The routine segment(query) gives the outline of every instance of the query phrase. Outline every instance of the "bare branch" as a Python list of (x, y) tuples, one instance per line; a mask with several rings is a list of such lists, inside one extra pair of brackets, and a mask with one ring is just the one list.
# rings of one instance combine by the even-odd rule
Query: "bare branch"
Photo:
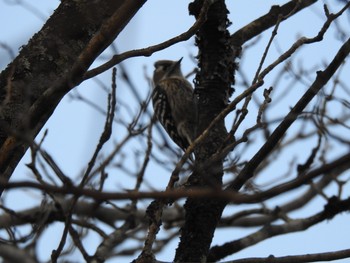
[(18, 248), (14, 246), (4, 244), (0, 244), (0, 255), (3, 259), (13, 263), (37, 263), (37, 261), (31, 257), (29, 253), (28, 253), (24, 250)]
[(346, 250), (341, 250), (329, 252), (321, 253), (310, 254), (290, 256), (280, 257), (269, 256), (268, 258), (249, 258), (222, 262), (225, 263), (290, 263), (297, 262), (301, 263), (316, 262), (321, 262), (330, 261), (348, 258), (350, 257), (350, 249), (344, 249)]
[(225, 244), (221, 246), (216, 246), (211, 249), (208, 258), (209, 261), (216, 261), (221, 259), (226, 256), (257, 243), (270, 237), (279, 235), (287, 233), (295, 232), (304, 230), (327, 219), (331, 218), (335, 215), (341, 212), (346, 211), (350, 209), (350, 198), (345, 200), (339, 200), (336, 198), (332, 198), (325, 207), (324, 210), (307, 218), (299, 219), (294, 219), (284, 224), (274, 225), (266, 225), (256, 232), (245, 237)]
[(350, 52), (350, 38), (340, 49), (332, 61), (327, 68), (323, 71), (319, 71), (315, 81), (308, 90), (293, 108), (271, 135), (263, 146), (246, 165), (237, 177), (234, 182), (230, 185), (230, 189), (240, 189), (244, 182), (248, 179), (254, 175), (254, 171), (258, 166), (266, 157), (273, 149), (276, 144), (280, 140), (287, 130), (297, 118), (306, 106), (324, 86), (329, 80), (333, 75), (338, 68), (343, 62)]
[(84, 76), (84, 80), (91, 78), (105, 71), (119, 63), (127, 59), (132, 57), (143, 56), (150, 56), (154, 53), (169, 47), (177, 43), (190, 39), (198, 30), (203, 24), (206, 20), (207, 11), (211, 4), (217, 0), (206, 0), (205, 4), (202, 9), (201, 13), (195, 23), (185, 32), (168, 40), (156, 45), (141, 49), (128, 51), (124, 53), (118, 55), (114, 55), (111, 60), (96, 68), (88, 71)]
[(269, 12), (263, 16), (259, 18), (242, 28), (236, 32), (231, 36), (231, 40), (235, 46), (240, 46), (249, 40), (256, 36), (257, 36), (263, 32), (276, 24), (281, 14), (284, 17), (283, 20), (287, 18), (289, 13), (293, 12), (298, 12), (311, 5), (317, 2), (317, 0), (303, 0), (301, 1), (290, 1), (282, 6), (273, 6)]

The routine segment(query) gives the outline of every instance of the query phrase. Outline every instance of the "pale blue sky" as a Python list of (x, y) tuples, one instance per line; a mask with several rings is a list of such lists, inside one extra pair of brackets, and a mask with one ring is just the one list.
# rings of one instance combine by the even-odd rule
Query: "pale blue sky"
[[(49, 132), (43, 147), (52, 155), (65, 172), (73, 177), (78, 175), (91, 156), (103, 126), (104, 120), (103, 116), (84, 104), (73, 100), (66, 96), (54, 113), (45, 127)], [(120, 51), (125, 51), (158, 43), (185, 31), (194, 21), (193, 17), (188, 16), (187, 6), (189, 1), (181, 0), (149, 0), (117, 39), (117, 44)], [(323, 252), (348, 248), (348, 237), (350, 233), (349, 220), (349, 214), (342, 214), (330, 221), (311, 228), (305, 232), (286, 235), (268, 240), (238, 253), (225, 260), (247, 257), (263, 257), (272, 254), (276, 256)], [(0, 0), (0, 43), (5, 43), (17, 51), (44, 23), (43, 17), (49, 17), (60, 1), (30, 0), (30, 5), (25, 7), (12, 4), (20, 1)], [(174, 60), (183, 57), (183, 72), (190, 72), (194, 66), (190, 57), (197, 54), (192, 39), (148, 57), (134, 58), (129, 60), (124, 64), (144, 99), (147, 95), (150, 88), (144, 77), (144, 65), (147, 72), (150, 76), (154, 61), (165, 58)], [(266, 64), (278, 58), (278, 49), (286, 50), (298, 37), (303, 35), (308, 37), (315, 36), (323, 22), (322, 1), (318, 5), (307, 11), (301, 13), (281, 25), (274, 44), (268, 56)], [(288, 1), (235, 0), (227, 2), (231, 12), (230, 18), (233, 23), (229, 30), (233, 32), (257, 17), (266, 13), (272, 4), (282, 4)], [(321, 61), (329, 61), (342, 43), (334, 39), (333, 32), (329, 31), (322, 43), (303, 48), (300, 52), (299, 60), (306, 66), (317, 65)], [(40, 198), (40, 193), (23, 191), (12, 191), (6, 198), (11, 204), (13, 209), (28, 208), (26, 200), (34, 205)], [(101, 93), (95, 82), (88, 81), (78, 88), (79, 92), (98, 103), (101, 107), (105, 108), (107, 94)], [(248, 77), (251, 82), (265, 46), (261, 44), (246, 54), (243, 66), (248, 73)], [(225, 229), (217, 231), (213, 244), (221, 244), (228, 240), (232, 240), (252, 230)], [(42, 245), (43, 257), (47, 257), (57, 245), (55, 241), (61, 225), (47, 233), (47, 239)], [(121, 98), (137, 108), (135, 100), (131, 94), (123, 84), (119, 83), (117, 93)], [(24, 165), (29, 159), (28, 153), (13, 176), (12, 180), (21, 180), (30, 174)], [(179, 239), (175, 239), (165, 251), (156, 258), (160, 260), (171, 260)], [(304, 216), (314, 211), (313, 206), (318, 207), (325, 202), (319, 198), (294, 216)], [(11, 59), (4, 50), (0, 48), (0, 67), (2, 70)], [(162, 191), (167, 181), (167, 177), (154, 179), (154, 185)], [(128, 187), (128, 180), (111, 185), (110, 189), (116, 186), (120, 188)], [(110, 72), (100, 77), (108, 87), (110, 82)], [(267, 31), (262, 42), (266, 44), (271, 31)], [(288, 106), (278, 110), (287, 111), (293, 104), (293, 97)], [(106, 51), (103, 57), (109, 57), (112, 52)], [(148, 177), (159, 171), (148, 171)], [(346, 263), (346, 259), (333, 262)], [(339, 10), (339, 5), (334, 5), (335, 10)], [(160, 171), (163, 176), (168, 174), (164, 171)], [(125, 258), (125, 262), (129, 262), (131, 258)], [(297, 91), (293, 96), (301, 95)], [(345, 68), (349, 73), (349, 65)], [(305, 150), (311, 147), (305, 145)], [(267, 77), (267, 82), (272, 80)], [(112, 260), (108, 262), (118, 262)]]

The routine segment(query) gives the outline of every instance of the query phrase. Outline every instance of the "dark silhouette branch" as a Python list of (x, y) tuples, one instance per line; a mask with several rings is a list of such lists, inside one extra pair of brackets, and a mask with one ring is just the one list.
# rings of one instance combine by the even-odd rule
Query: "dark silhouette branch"
[[(119, 0), (121, 1), (92, 1), (67, 2), (62, 3), (43, 27), (41, 31), (34, 36), (27, 45), (23, 48), (18, 56), (0, 75), (1, 126), (0, 133), (0, 171), (3, 180), (8, 180), (19, 161), (35, 137), (52, 113), (59, 102), (66, 93), (81, 82), (83, 75), (94, 60), (115, 38), (142, 5), (146, 1), (133, 2)], [(27, 90), (27, 94), (22, 93)]]
[(292, 219), (285, 223), (285, 224), (267, 225), (261, 228), (260, 230), (245, 237), (231, 242), (228, 242), (221, 246), (215, 246), (211, 248), (210, 253), (208, 257), (208, 261), (217, 261), (222, 259), (225, 257), (243, 249), (244, 248), (251, 246), (268, 238), (275, 236), (293, 232), (302, 231), (323, 221), (332, 218), (336, 215), (342, 212), (349, 211), (350, 207), (350, 198), (345, 200), (340, 200), (334, 196), (333, 198), (329, 199), (328, 204), (325, 205), (324, 210), (307, 218), (299, 219)]
[(297, 188), (308, 183), (313, 179), (321, 175), (331, 173), (341, 174), (343, 172), (349, 169), (350, 164), (350, 154), (345, 154), (337, 159), (300, 176), (288, 182), (276, 186), (265, 192), (250, 194), (244, 194), (228, 189), (229, 190), (224, 190), (205, 188), (186, 189), (182, 188), (169, 190), (161, 192), (143, 192), (139, 191), (135, 192), (125, 192), (121, 193), (107, 192), (102, 192), (98, 190), (89, 189), (71, 185), (56, 186), (43, 182), (39, 184), (34, 182), (26, 181), (10, 183), (0, 183), (0, 186), (4, 187), (4, 189), (25, 188), (31, 188), (54, 194), (71, 194), (77, 196), (83, 196), (94, 199), (95, 201), (102, 202), (108, 200), (148, 199), (173, 200), (188, 197), (196, 199), (203, 199), (208, 198), (215, 199), (219, 201), (231, 202), (235, 204), (251, 204), (264, 201), (283, 193)]
[(222, 262), (225, 263), (292, 263), (296, 262), (300, 263), (319, 262), (326, 262), (331, 261), (348, 258), (350, 257), (350, 249), (347, 249), (343, 250), (334, 251), (330, 252), (320, 253), (311, 254), (299, 255), (280, 257), (270, 256), (266, 258), (249, 258)]
[(283, 136), (288, 129), (294, 122), (302, 112), (303, 110), (308, 104), (332, 77), (336, 71), (341, 65), (350, 52), (350, 38), (348, 41), (344, 43), (330, 64), (326, 68), (324, 71), (318, 71), (316, 79), (308, 90), (296, 104), (284, 119), (281, 123), (274, 131), (260, 149), (254, 156), (245, 166), (236, 178), (230, 185), (229, 189), (235, 190), (239, 190), (246, 181), (254, 175), (254, 171), (258, 168), (259, 164), (265, 159), (274, 148), (278, 142)]
[(93, 77), (100, 74), (105, 71), (109, 69), (119, 63), (129, 58), (140, 56), (145, 56), (147, 57), (158, 51), (165, 49), (177, 43), (190, 39), (201, 27), (206, 20), (207, 11), (211, 3), (217, 0), (208, 0), (202, 9), (200, 14), (193, 25), (185, 32), (179, 35), (165, 41), (161, 43), (145, 48), (135, 50), (131, 50), (118, 55), (114, 55), (109, 61), (96, 68), (89, 70), (84, 76), (85, 80)]
[(281, 6), (272, 6), (271, 10), (266, 14), (255, 20), (250, 23), (234, 33), (231, 37), (231, 40), (234, 46), (240, 47), (245, 43), (251, 39), (259, 35), (266, 30), (274, 26), (278, 21), (280, 16), (283, 17), (282, 21), (288, 18), (288, 13), (289, 14), (293, 11), (294, 14), (313, 4), (317, 2), (317, 0), (304, 0), (300, 1), (291, 1)]

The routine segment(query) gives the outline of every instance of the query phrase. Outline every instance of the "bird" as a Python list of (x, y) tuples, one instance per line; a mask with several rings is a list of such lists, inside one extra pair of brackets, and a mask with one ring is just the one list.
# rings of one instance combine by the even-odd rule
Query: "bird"
[(195, 97), (193, 93), (193, 89), (191, 84), (183, 75), (181, 71), (181, 59), (177, 61), (167, 60), (160, 60), (154, 63), (155, 68), (153, 78), (153, 89), (151, 97), (155, 115), (158, 120), (173, 141), (184, 151), (185, 151), (194, 140), (196, 135), (196, 115), (197, 107), (195, 101)]

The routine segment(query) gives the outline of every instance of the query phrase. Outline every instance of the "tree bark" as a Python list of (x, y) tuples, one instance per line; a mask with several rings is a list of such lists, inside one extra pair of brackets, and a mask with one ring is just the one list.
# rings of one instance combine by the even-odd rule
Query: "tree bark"
[[(229, 24), (227, 17), (228, 12), (224, 0), (220, 0), (212, 4), (207, 15), (207, 21), (198, 32), (196, 36), (196, 44), (199, 49), (198, 61), (200, 70), (197, 74), (196, 81), (195, 94), (198, 100), (198, 135), (200, 135), (209, 125), (214, 118), (226, 107), (229, 97), (232, 92), (231, 86), (234, 81), (233, 73), (235, 68), (234, 60), (235, 54), (230, 43), (230, 36), (227, 28)], [(176, 252), (175, 262), (205, 262), (216, 226), (221, 216), (222, 210), (217, 205), (217, 201), (208, 199), (196, 200), (188, 197), (185, 206), (186, 214), (184, 226), (182, 228), (180, 242)], [(207, 161), (216, 151), (222, 147), (227, 134), (223, 119), (211, 131), (208, 137), (199, 145), (195, 151), (196, 159), (196, 166), (195, 170), (189, 179), (189, 187), (213, 188), (217, 188), (221, 189), (222, 185), (223, 168), (223, 164), (222, 160), (216, 161), (208, 166)], [(190, 4), (189, 9), (191, 14), (197, 17), (204, 1), (198, 0)], [(205, 164), (209, 169), (201, 169)]]
[[(110, 44), (138, 10), (147, 1), (107, 0), (100, 0), (96, 1), (84, 0), (75, 1), (63, 0), (58, 8), (45, 24), (41, 30), (32, 37), (27, 45), (22, 48), (19, 54), (0, 75), (0, 173), (2, 182), (7, 182), (16, 166), (35, 137), (51, 115), (63, 96), (82, 81), (82, 76), (98, 55)], [(4, 189), (0, 189), (1, 194)]]

